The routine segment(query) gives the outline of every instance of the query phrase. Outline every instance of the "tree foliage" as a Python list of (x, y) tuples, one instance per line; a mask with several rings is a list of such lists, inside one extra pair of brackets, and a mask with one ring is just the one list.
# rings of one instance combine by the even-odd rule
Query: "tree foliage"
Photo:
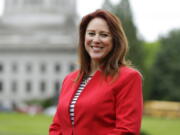
[(158, 41), (150, 43), (147, 42), (144, 42), (144, 50), (146, 53), (144, 57), (144, 73), (143, 71), (144, 75), (143, 74), (144, 81), (144, 85), (143, 90), (144, 88), (143, 95), (145, 100), (148, 100), (150, 97), (152, 82), (152, 74), (151, 70), (153, 66), (155, 61), (156, 55), (158, 52), (160, 48), (160, 42)]
[(150, 97), (151, 99), (166, 100), (180, 101), (180, 78), (179, 80), (180, 72), (180, 30), (174, 30), (170, 32), (168, 36), (164, 37), (161, 37), (160, 41), (161, 45), (161, 49), (158, 54), (154, 65), (152, 69), (152, 74), (151, 72), (152, 78), (152, 85)]

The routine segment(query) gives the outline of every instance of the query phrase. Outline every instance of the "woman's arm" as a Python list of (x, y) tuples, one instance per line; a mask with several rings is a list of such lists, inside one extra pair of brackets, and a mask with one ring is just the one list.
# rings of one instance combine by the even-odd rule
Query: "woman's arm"
[(58, 112), (59, 108), (57, 108), (57, 110), (54, 116), (53, 121), (49, 128), (49, 135), (62, 135), (61, 130), (60, 122), (58, 116)]
[(49, 135), (62, 135), (61, 130), (60, 121), (59, 123), (58, 113), (59, 109), (57, 106), (57, 110), (53, 119), (53, 121), (51, 125), (50, 126), (49, 131)]
[(124, 81), (120, 83), (124, 83), (123, 84), (118, 86), (116, 90), (115, 95), (116, 103), (115, 101), (116, 111), (116, 125), (112, 132), (107, 135), (139, 135), (141, 123), (142, 115), (143, 104), (142, 91), (142, 79), (140, 74), (136, 71), (131, 73), (130, 73)]
[[(59, 116), (60, 106), (59, 108), (60, 98), (60, 94), (59, 96), (58, 103), (56, 112), (54, 116), (53, 121), (49, 128), (49, 135), (62, 135), (62, 130), (61, 132), (62, 128), (61, 130), (61, 124)], [(67, 75), (64, 80), (62, 84), (62, 86), (60, 91), (61, 95), (63, 92), (63, 88), (64, 84), (68, 77), (68, 75)]]

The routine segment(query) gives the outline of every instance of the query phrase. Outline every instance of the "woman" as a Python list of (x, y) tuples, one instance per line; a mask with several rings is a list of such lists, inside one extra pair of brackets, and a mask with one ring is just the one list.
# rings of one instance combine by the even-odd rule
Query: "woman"
[(110, 12), (103, 10), (96, 10), (96, 11), (85, 16), (83, 18), (80, 24), (79, 37), (79, 47), (80, 69), (67, 75), (63, 82), (57, 110), (49, 130), (49, 135), (139, 135), (142, 115), (142, 82), (140, 73), (136, 70), (129, 67), (125, 59), (125, 57), (128, 47), (127, 40), (120, 22), (118, 18)]

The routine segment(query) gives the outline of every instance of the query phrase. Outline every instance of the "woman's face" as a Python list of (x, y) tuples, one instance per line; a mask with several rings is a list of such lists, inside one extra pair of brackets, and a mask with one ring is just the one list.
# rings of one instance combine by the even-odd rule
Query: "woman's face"
[(100, 18), (93, 18), (89, 23), (86, 30), (85, 37), (85, 48), (88, 53), (93, 61), (96, 62), (100, 61), (101, 60), (111, 51), (113, 46), (112, 42), (112, 38), (108, 25), (104, 19)]

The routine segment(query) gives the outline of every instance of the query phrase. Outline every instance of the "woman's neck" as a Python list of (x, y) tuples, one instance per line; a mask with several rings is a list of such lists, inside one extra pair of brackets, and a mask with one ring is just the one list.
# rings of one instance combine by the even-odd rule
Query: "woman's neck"
[(88, 74), (91, 76), (93, 76), (96, 71), (100, 69), (99, 67), (100, 67), (98, 62), (96, 62), (92, 61), (91, 64), (91, 72)]

